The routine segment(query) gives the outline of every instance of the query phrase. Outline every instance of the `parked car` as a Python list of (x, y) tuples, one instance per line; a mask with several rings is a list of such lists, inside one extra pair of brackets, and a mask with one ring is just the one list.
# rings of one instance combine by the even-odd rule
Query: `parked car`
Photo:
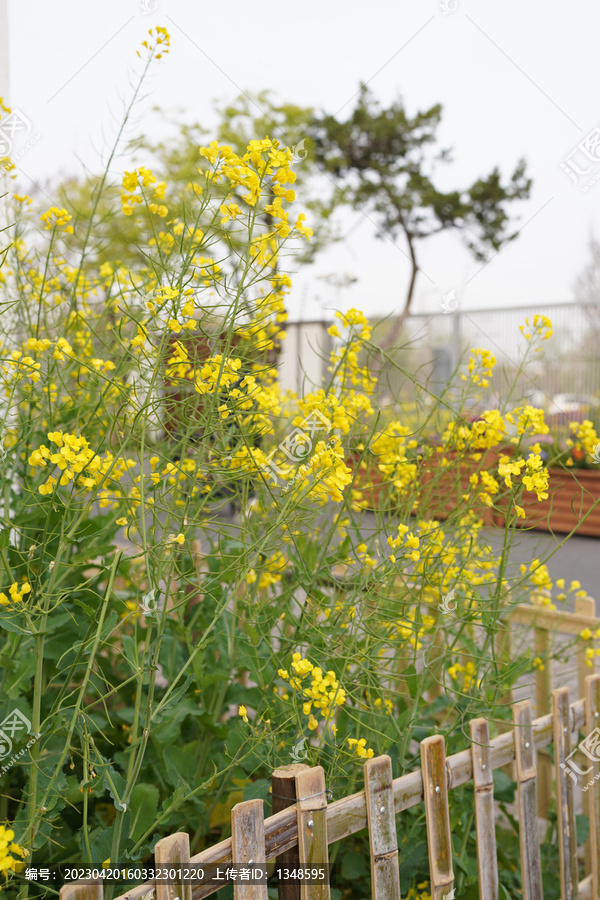
[(586, 418), (596, 419), (599, 409), (598, 400), (589, 395), (570, 393), (561, 393), (554, 396), (550, 402), (547, 419), (549, 425), (557, 425), (566, 424), (572, 421), (582, 421)]

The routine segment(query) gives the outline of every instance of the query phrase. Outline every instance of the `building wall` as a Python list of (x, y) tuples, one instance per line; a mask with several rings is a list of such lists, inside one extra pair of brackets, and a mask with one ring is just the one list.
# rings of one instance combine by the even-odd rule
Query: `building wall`
[(323, 379), (327, 374), (331, 344), (331, 338), (327, 331), (329, 322), (286, 322), (287, 337), (282, 341), (282, 349), (280, 359), (280, 383), (282, 389), (303, 392), (322, 386)]

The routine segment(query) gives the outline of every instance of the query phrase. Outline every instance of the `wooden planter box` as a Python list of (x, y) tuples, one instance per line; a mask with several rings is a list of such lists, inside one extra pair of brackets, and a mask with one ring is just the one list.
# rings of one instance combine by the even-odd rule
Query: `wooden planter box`
[[(420, 482), (415, 484), (415, 488), (420, 487), (418, 508), (413, 511), (420, 518), (431, 518), (442, 520), (447, 519), (457, 507), (463, 503), (462, 496), (472, 490), (469, 479), (473, 473), (485, 469), (494, 474), (498, 464), (499, 454), (491, 450), (483, 452), (482, 460), (478, 462), (452, 454), (447, 455), (452, 460), (447, 467), (441, 467), (436, 456), (419, 465)], [(393, 486), (379, 470), (376, 460), (365, 457), (356, 477), (353, 489), (361, 490), (368, 509), (380, 507), (390, 496), (394, 490)], [(480, 516), (486, 525), (494, 525), (494, 510), (480, 504)], [(355, 471), (357, 467), (360, 456), (352, 456), (348, 461), (348, 465)]]
[[(422, 486), (419, 507), (416, 513), (420, 517), (442, 520), (448, 518), (463, 503), (463, 495), (472, 492), (472, 487), (469, 481), (471, 474), (486, 470), (496, 477), (499, 454), (494, 450), (482, 451), (482, 460), (476, 461), (468, 458), (460, 457), (455, 453), (446, 455), (451, 461), (447, 467), (441, 467), (435, 456), (424, 463), (421, 481)], [(480, 515), (486, 525), (494, 525), (494, 510), (479, 503)]]
[[(577, 534), (600, 537), (600, 502), (587, 518), (584, 518), (600, 497), (600, 470), (572, 469), (550, 469), (549, 493), (548, 500), (540, 501), (533, 495), (526, 492), (520, 502), (526, 514), (526, 518), (517, 520), (518, 526), (562, 533), (568, 533), (577, 527)], [(505, 514), (495, 511), (493, 524), (503, 527), (505, 522)]]
[[(600, 537), (600, 503), (586, 516), (600, 497), (600, 470), (576, 469), (550, 469), (549, 499), (540, 502), (535, 495), (525, 492), (520, 502), (526, 514), (526, 519), (517, 519), (517, 526), (560, 533), (570, 533), (575, 527), (580, 535)], [(488, 470), (500, 483), (500, 493), (493, 498), (496, 510), (481, 505), (481, 517), (487, 526), (505, 527), (506, 494), (502, 480), (498, 477), (497, 467), (501, 453), (495, 450), (487, 450), (479, 462), (454, 455), (447, 467), (442, 468), (434, 457), (422, 463), (420, 501), (416, 514), (421, 518), (447, 519), (462, 502), (462, 495), (471, 492), (469, 478), (475, 471)], [(362, 491), (368, 509), (377, 508), (388, 499), (393, 488), (378, 469), (377, 462), (365, 459), (355, 479), (354, 489)], [(355, 470), (359, 457), (352, 456), (347, 462)]]

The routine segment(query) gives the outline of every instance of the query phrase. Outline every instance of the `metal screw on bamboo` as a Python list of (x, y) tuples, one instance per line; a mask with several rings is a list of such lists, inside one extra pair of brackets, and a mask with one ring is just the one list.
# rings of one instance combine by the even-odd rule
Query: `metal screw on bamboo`
[[(296, 775), (310, 768), (306, 764), (296, 763), (274, 769), (271, 777), (272, 793), (272, 809), (274, 814), (295, 804), (297, 799), (296, 794)], [(300, 881), (279, 882), (278, 889), (278, 900), (300, 900)], [(281, 854), (275, 859), (278, 868), (296, 869), (299, 865), (299, 854), (298, 845), (295, 846)]]
[(473, 772), (475, 815), (477, 846), (477, 856), (479, 880), (479, 900), (498, 900), (499, 894), (497, 856), (495, 829), (494, 784), (488, 723), (483, 717), (470, 721), (471, 749)]
[(543, 900), (540, 852), (538, 833), (537, 778), (536, 751), (533, 739), (531, 708), (528, 700), (515, 705), (513, 710), (514, 735), (517, 775), (522, 879), (524, 900)]
[(369, 832), (372, 891), (372, 900), (401, 900), (400, 888), (397, 839), (392, 786), (392, 772), (391, 759), (387, 756), (382, 756), (367, 760), (364, 766), (365, 794)]
[[(324, 771), (321, 765), (298, 773), (295, 778), (296, 783), (299, 865), (313, 867), (328, 864), (327, 801)], [(303, 882), (300, 891), (301, 900), (330, 900), (330, 891), (329, 878), (323, 883)]]
[(454, 881), (448, 801), (448, 793), (444, 737), (439, 734), (425, 739), (421, 743), (421, 759), (424, 803), (425, 807), (431, 888), (431, 900), (444, 900), (447, 894), (451, 893), (454, 886)]

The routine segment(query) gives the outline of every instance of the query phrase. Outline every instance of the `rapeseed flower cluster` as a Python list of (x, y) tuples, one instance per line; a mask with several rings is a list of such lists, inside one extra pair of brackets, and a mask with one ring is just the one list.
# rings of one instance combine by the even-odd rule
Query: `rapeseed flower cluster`
[(385, 627), (390, 637), (400, 638), (401, 640), (410, 644), (415, 650), (419, 650), (422, 646), (422, 642), (420, 639), (423, 635), (435, 627), (435, 618), (427, 614), (421, 615), (415, 605), (404, 616), (392, 622), (386, 622)]
[(411, 455), (418, 446), (417, 440), (410, 437), (411, 430), (408, 426), (404, 426), (398, 421), (394, 419), (371, 443), (371, 449), (377, 460), (377, 468), (393, 486), (396, 492), (400, 494), (415, 483), (417, 475), (417, 466)]
[[(484, 469), (479, 472), (473, 473), (469, 478), (469, 482), (472, 488), (480, 488), (476, 496), (482, 503), (488, 507), (492, 507), (494, 495), (498, 493), (499, 485), (497, 481), (490, 473)], [(463, 499), (468, 500), (470, 495), (466, 494)]]
[(217, 388), (223, 390), (241, 380), (239, 373), (241, 365), (241, 360), (236, 358), (224, 359), (222, 355), (218, 355), (208, 360), (203, 366), (196, 378), (194, 386), (196, 391), (201, 395), (214, 392)]
[(41, 221), (43, 221), (47, 230), (54, 230), (61, 231), (72, 234), (74, 230), (71, 224), (72, 217), (65, 208), (60, 208), (53, 206), (41, 215)]
[[(512, 458), (506, 454), (501, 456), (498, 465), (498, 473), (508, 488), (512, 490), (515, 486), (513, 477), (521, 477), (522, 484), (527, 491), (535, 494), (540, 502), (548, 498), (549, 472), (544, 466), (541, 456), (537, 453), (531, 453), (525, 458)], [(525, 518), (525, 513), (521, 506), (515, 505), (518, 517)]]
[(287, 561), (284, 555), (279, 551), (276, 552), (262, 562), (259, 570), (260, 574), (257, 573), (256, 568), (251, 568), (246, 575), (246, 583), (253, 584), (257, 582), (257, 587), (260, 591), (280, 582), (284, 571), (287, 565)]
[(547, 340), (552, 336), (553, 332), (551, 320), (546, 315), (535, 314), (532, 319), (526, 318), (525, 325), (519, 326), (519, 329), (526, 340), (530, 341), (535, 338), (539, 338), (542, 340)]
[(317, 501), (325, 503), (328, 499), (338, 503), (343, 500), (343, 491), (352, 480), (353, 476), (351, 468), (346, 465), (344, 450), (339, 440), (333, 445), (320, 440), (316, 446), (315, 452), (310, 461), (310, 470), (314, 480), (310, 492), (310, 496)]
[[(168, 54), (170, 46), (170, 35), (165, 27), (158, 26), (154, 29), (149, 29), (148, 33), (151, 40), (144, 40), (142, 44), (157, 60), (162, 58), (162, 56)], [(140, 56), (139, 50), (137, 55)], [(158, 53), (155, 52), (158, 49)]]
[(374, 754), (374, 749), (366, 747), (367, 741), (365, 738), (358, 739), (352, 738), (348, 738), (347, 741), (349, 747), (358, 758), (363, 759), (373, 758)]
[(0, 872), (6, 872), (10, 870), (15, 870), (20, 860), (16, 857), (22, 858), (28, 854), (27, 850), (18, 844), (14, 842), (14, 831), (6, 826), (0, 826)]
[[(504, 439), (506, 432), (506, 425), (498, 409), (484, 411), (479, 418), (470, 424), (458, 421), (450, 422), (443, 434), (442, 438), (445, 449), (460, 451), (480, 451), (495, 447)], [(480, 459), (476, 455), (474, 459)]]
[(490, 352), (485, 349), (479, 348), (472, 348), (470, 358), (467, 367), (469, 375), (461, 375), (461, 379), (466, 382), (469, 377), (472, 384), (483, 388), (489, 387), (489, 379), (493, 374), (493, 370), (496, 364), (496, 359)]
[[(407, 551), (406, 558), (414, 562), (418, 561), (420, 557), (419, 549), (420, 543), (420, 538), (413, 534), (405, 524), (400, 523), (397, 528), (397, 535), (394, 537), (390, 536), (386, 539), (388, 544), (394, 551), (401, 547)], [(396, 562), (396, 557), (393, 553), (389, 558), (392, 563)]]
[(569, 439), (566, 442), (567, 446), (572, 447), (574, 451), (587, 454), (595, 464), (600, 462), (600, 440), (592, 422), (586, 419), (581, 422), (571, 422), (569, 427), (574, 436), (575, 440)]
[[(354, 389), (358, 387), (367, 395), (371, 395), (377, 383), (377, 379), (373, 375), (369, 368), (360, 364), (359, 355), (365, 344), (371, 336), (371, 329), (364, 314), (360, 311), (353, 308), (346, 313), (336, 312), (335, 316), (339, 319), (344, 328), (348, 329), (343, 346), (333, 350), (330, 355), (330, 363), (328, 370), (333, 376), (342, 393), (347, 393), (350, 397), (354, 395)], [(339, 330), (335, 325), (328, 329), (330, 335), (341, 338)]]
[[(166, 205), (158, 202), (164, 199), (167, 187), (166, 182), (159, 182), (151, 170), (145, 167), (141, 167), (129, 172), (125, 172), (122, 179), (121, 204), (123, 213), (128, 216), (132, 215), (136, 206), (146, 202), (150, 213), (155, 214), (163, 218), (168, 215), (168, 209)], [(144, 188), (149, 188), (148, 196), (144, 192)]]
[[(308, 728), (313, 731), (318, 727), (319, 722), (314, 713), (324, 719), (329, 720), (338, 708), (346, 703), (346, 692), (341, 688), (335, 673), (331, 670), (324, 673), (320, 667), (316, 666), (298, 652), (292, 655), (291, 667), (295, 674), (290, 676), (288, 670), (278, 669), (278, 675), (289, 683), (290, 687), (303, 698), (302, 711), (308, 718)], [(336, 729), (333, 723), (332, 728), (335, 734)], [(310, 682), (306, 679), (310, 675)]]
[(0, 605), (5, 606), (22, 602), (25, 596), (31, 592), (31, 586), (29, 582), (25, 580), (20, 584), (17, 582), (13, 582), (8, 589), (8, 597), (4, 592), (0, 592)]
[(544, 410), (528, 405), (517, 407), (511, 412), (506, 414), (505, 418), (507, 422), (516, 427), (517, 435), (511, 438), (511, 442), (515, 443), (519, 443), (519, 438), (524, 435), (540, 435), (549, 433), (549, 428), (544, 419)]
[(410, 888), (406, 896), (406, 900), (431, 900), (431, 892), (426, 888), (429, 888), (429, 881), (425, 881), (418, 884), (416, 888)]
[(460, 687), (462, 691), (468, 691), (474, 689), (479, 689), (482, 680), (476, 677), (476, 665), (470, 660), (463, 664), (459, 662), (455, 663), (448, 668), (448, 673), (453, 681), (460, 683)]
[[(79, 488), (91, 490), (108, 477), (115, 481), (119, 480), (127, 469), (136, 465), (134, 460), (115, 459), (109, 451), (102, 457), (93, 450), (83, 436), (56, 431), (47, 433), (48, 440), (58, 446), (58, 451), (43, 445), (32, 452), (28, 461), (31, 466), (47, 468), (49, 464), (57, 467), (61, 474), (58, 484), (65, 486), (72, 482)], [(58, 480), (50, 474), (46, 481), (37, 488), (40, 494), (52, 494)]]

